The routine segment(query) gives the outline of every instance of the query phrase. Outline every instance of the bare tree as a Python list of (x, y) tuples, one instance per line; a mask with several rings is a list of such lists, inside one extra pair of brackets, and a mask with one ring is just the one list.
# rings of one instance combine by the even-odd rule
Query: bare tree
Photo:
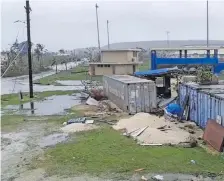
[(84, 52), (86, 58), (91, 62), (99, 62), (100, 60), (100, 54), (98, 50), (98, 48), (92, 47), (88, 48), (86, 48), (86, 50)]
[(64, 49), (60, 49), (59, 52), (61, 54), (65, 54), (65, 50)]
[(138, 60), (141, 62), (145, 61), (144, 60), (145, 55), (147, 51), (144, 49), (140, 47), (136, 47), (136, 48), (141, 50), (138, 54)]

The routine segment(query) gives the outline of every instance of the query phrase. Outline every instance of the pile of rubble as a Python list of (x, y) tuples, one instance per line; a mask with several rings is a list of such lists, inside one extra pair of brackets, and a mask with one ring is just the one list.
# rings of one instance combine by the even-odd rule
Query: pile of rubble
[(124, 135), (132, 137), (137, 140), (139, 144), (144, 145), (175, 145), (189, 143), (187, 144), (192, 145), (192, 142), (195, 142), (195, 140), (191, 134), (187, 131), (179, 127), (178, 123), (167, 121), (162, 117), (157, 117), (157, 116), (146, 113), (137, 113), (137, 114), (127, 119), (121, 119), (117, 124), (112, 127), (117, 130), (122, 130)]

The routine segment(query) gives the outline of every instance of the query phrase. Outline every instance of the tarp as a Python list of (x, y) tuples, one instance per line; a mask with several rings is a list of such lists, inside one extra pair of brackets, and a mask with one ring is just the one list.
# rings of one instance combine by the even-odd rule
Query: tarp
[(134, 75), (137, 76), (153, 76), (162, 75), (178, 71), (178, 70), (181, 71), (176, 67), (172, 68), (167, 68), (159, 69), (151, 70), (143, 71), (135, 72)]

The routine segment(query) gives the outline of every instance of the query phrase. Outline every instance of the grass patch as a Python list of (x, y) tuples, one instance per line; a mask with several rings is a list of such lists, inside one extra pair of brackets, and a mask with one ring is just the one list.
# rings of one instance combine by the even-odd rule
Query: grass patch
[[(57, 74), (49, 75), (51, 76), (44, 77), (36, 81), (36, 83), (39, 83), (43, 85), (48, 85), (50, 84), (55, 85), (59, 85), (55, 82), (58, 80), (90, 80), (90, 79), (98, 81), (102, 81), (102, 76), (92, 76), (88, 75), (88, 67), (78, 66), (73, 69), (66, 71), (62, 71)], [(87, 72), (82, 72), (82, 71), (86, 71)]]
[(221, 74), (219, 77), (220, 80), (224, 80), (224, 74)]
[(81, 116), (81, 112), (80, 114), (77, 110), (76, 112), (72, 112), (74, 113), (70, 115), (60, 116), (57, 115), (53, 116), (34, 116), (16, 115), (5, 115), (1, 116), (1, 130), (4, 131), (12, 131), (14, 130), (23, 124), (27, 124), (29, 122), (42, 122), (54, 123), (58, 125), (62, 125), (62, 123), (68, 121), (69, 119)]
[(149, 61), (147, 60), (148, 61), (144, 61), (143, 64), (139, 65), (139, 71), (149, 70)]
[[(111, 173), (133, 173), (134, 170), (140, 168), (145, 168), (145, 172), (178, 173), (188, 173), (195, 174), (193, 173), (207, 174), (209, 173), (220, 174), (224, 167), (224, 160), (219, 156), (212, 156), (200, 148), (194, 148), (190, 149), (164, 146), (162, 147), (142, 147), (137, 145), (135, 141), (120, 135), (120, 133), (110, 128), (102, 128), (102, 129), (86, 132), (79, 135), (75, 142), (60, 144), (53, 148), (48, 149), (45, 154), (47, 160), (40, 162), (36, 162), (37, 165), (46, 169), (49, 174), (59, 174), (64, 175), (82, 173), (90, 173), (95, 175)], [(191, 164), (190, 160), (195, 160), (197, 164)]]
[(72, 95), (70, 94), (77, 92), (75, 91), (47, 91), (43, 92), (38, 92), (34, 93), (34, 98), (30, 99), (29, 97), (29, 93), (23, 93), (23, 100), (21, 101), (20, 102), (18, 94), (6, 94), (1, 96), (1, 106), (3, 107), (9, 105), (16, 105), (22, 103), (28, 102), (32, 100), (40, 100), (46, 97), (48, 97), (54, 95)]

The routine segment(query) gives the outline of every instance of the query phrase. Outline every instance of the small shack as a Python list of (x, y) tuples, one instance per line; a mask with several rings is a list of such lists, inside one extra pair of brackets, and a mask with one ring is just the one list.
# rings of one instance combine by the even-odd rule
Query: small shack
[(171, 96), (171, 78), (175, 72), (176, 73), (180, 72), (181, 71), (177, 68), (164, 68), (162, 69), (151, 70), (135, 72), (134, 75), (138, 77), (145, 78), (149, 80), (155, 81), (155, 83), (158, 78), (162, 78), (162, 84), (156, 84), (157, 94), (157, 96), (161, 96), (165, 98), (170, 98)]

